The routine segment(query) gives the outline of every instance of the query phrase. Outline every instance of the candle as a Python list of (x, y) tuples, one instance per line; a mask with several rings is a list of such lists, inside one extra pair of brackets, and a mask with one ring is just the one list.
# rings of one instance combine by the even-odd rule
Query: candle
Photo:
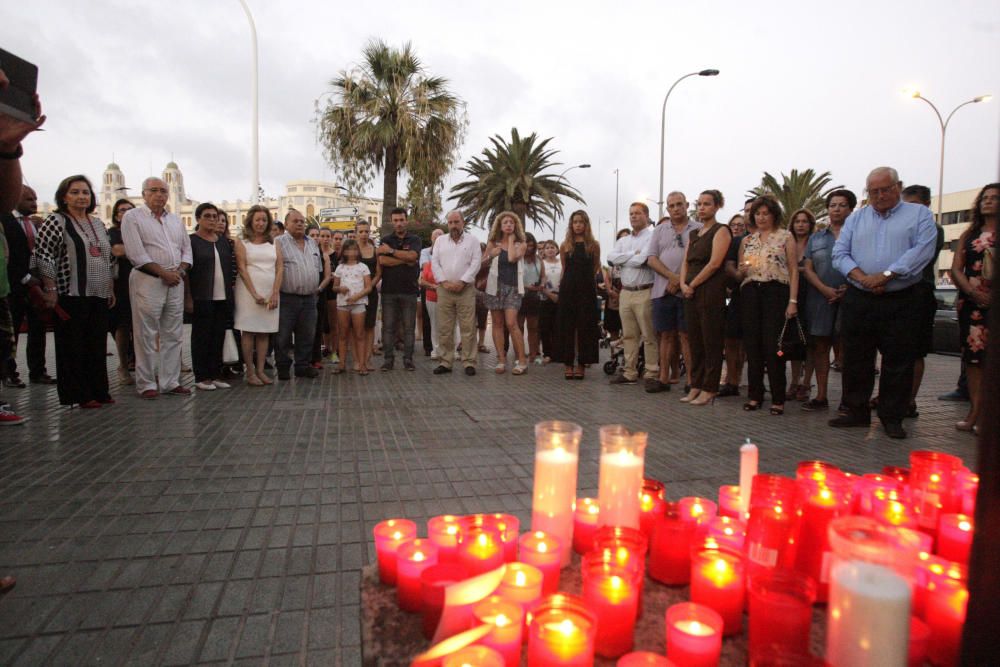
[(688, 667), (717, 667), (720, 657), (722, 640), (723, 620), (716, 611), (699, 604), (688, 602), (673, 605), (666, 610), (666, 635), (667, 657), (676, 664)]
[(385, 584), (396, 585), (397, 561), (397, 551), (400, 544), (416, 537), (416, 524), (408, 519), (389, 519), (376, 524), (373, 531), (375, 542), (380, 581)]
[(445, 590), (448, 586), (466, 579), (468, 573), (461, 566), (451, 563), (430, 566), (422, 571), (420, 576), (421, 588), (421, 600), (422, 628), (425, 639), (433, 638), (441, 617), (445, 598)]
[(592, 667), (594, 663), (594, 640), (596, 628), (596, 620), (580, 598), (565, 594), (557, 594), (544, 599), (532, 617), (529, 632), (527, 667)]
[(780, 649), (807, 654), (812, 616), (812, 605), (815, 600), (815, 582), (807, 576), (793, 570), (763, 570), (749, 575), (749, 655), (751, 663), (755, 662), (758, 651), (768, 646), (777, 645)]
[(960, 494), (959, 507), (959, 511), (963, 514), (974, 517), (975, 511), (976, 498), (978, 491), (980, 477), (967, 469), (963, 469), (959, 474), (956, 483), (957, 488)]
[(933, 664), (940, 666), (957, 665), (960, 651), (962, 631), (966, 616), (968, 597), (968, 591), (962, 583), (950, 578), (943, 578), (930, 583), (926, 603), (926, 622), (930, 629), (931, 635), (928, 647), (928, 657)]
[(876, 496), (884, 500), (892, 496), (894, 500), (898, 498), (901, 485), (897, 479), (891, 476), (882, 474), (864, 474), (856, 483), (855, 497), (854, 501), (855, 513), (865, 516), (875, 516), (874, 500)]
[(647, 537), (651, 534), (653, 525), (656, 517), (662, 513), (665, 502), (665, 487), (663, 483), (653, 479), (645, 478), (643, 482), (642, 492), (640, 500), (640, 529)]
[(858, 516), (847, 516), (834, 519), (829, 523), (828, 536), (833, 556), (830, 562), (830, 568), (834, 566), (838, 560), (858, 560), (884, 566), (894, 570), (907, 580), (912, 579), (921, 546), (921, 539), (916, 532), (882, 524), (871, 518)]
[(930, 629), (925, 623), (915, 616), (911, 616), (910, 620), (909, 643), (908, 650), (907, 667), (921, 667), (925, 664), (930, 636)]
[(616, 527), (604, 526), (595, 533), (594, 546), (591, 553), (598, 552), (605, 561), (614, 563), (622, 567), (628, 567), (634, 569), (637, 577), (638, 597), (638, 605), (637, 617), (641, 619), (643, 594), (646, 566), (646, 557), (649, 550), (649, 539), (639, 530), (623, 527)]
[(945, 559), (961, 563), (968, 563), (974, 529), (974, 524), (971, 517), (961, 514), (943, 514), (940, 518), (938, 534), (938, 540), (937, 555)]
[(505, 663), (502, 655), (495, 650), (484, 645), (474, 645), (459, 650), (444, 659), (442, 663), (442, 667), (504, 667)]
[(616, 667), (674, 667), (675, 664), (664, 656), (646, 651), (635, 651), (622, 656), (616, 663)]
[(937, 530), (940, 514), (954, 512), (953, 485), (956, 475), (962, 466), (961, 458), (939, 452), (918, 450), (910, 453), (911, 470), (910, 481), (918, 524), (920, 528), (932, 533)]
[(742, 632), (746, 585), (743, 559), (737, 554), (716, 550), (704, 549), (694, 553), (692, 557), (690, 600), (715, 610), (723, 620), (723, 634), (727, 636)]
[(903, 494), (897, 491), (892, 491), (885, 493), (876, 493), (871, 499), (871, 516), (881, 523), (892, 526), (911, 528), (917, 528), (917, 519), (913, 509), (912, 502), (903, 499)]
[(795, 544), (798, 532), (800, 501), (797, 483), (794, 479), (773, 475), (761, 474), (754, 477), (751, 494), (751, 501), (746, 538), (749, 575), (758, 569), (780, 568), (791, 568), (795, 561)]
[(419, 655), (410, 663), (410, 667), (441, 667), (444, 663), (442, 662), (469, 647), (486, 635), (490, 630), (489, 626), (481, 625), (448, 637), (436, 643), (425, 652)]
[(710, 539), (718, 548), (727, 549), (736, 552), (743, 552), (744, 548), (746, 532), (746, 524), (738, 519), (727, 516), (717, 516), (707, 523), (702, 525), (699, 530), (702, 535), (701, 545), (708, 544)]
[(524, 612), (523, 617), (523, 626), (526, 631), (529, 620), (529, 616), (535, 609), (542, 597), (542, 585), (543, 577), (542, 572), (532, 565), (514, 562), (508, 565), (496, 593), (500, 598), (519, 604)]
[(582, 429), (579, 425), (568, 422), (548, 421), (535, 424), (536, 447), (531, 527), (533, 531), (542, 531), (559, 539), (562, 547), (561, 563), (564, 567), (570, 563), (573, 523), (573, 501), (576, 495), (578, 464), (578, 452)]
[(503, 664), (507, 667), (517, 667), (520, 663), (524, 612), (520, 604), (505, 600), (499, 596), (495, 595), (487, 598), (476, 605), (473, 609), (473, 617), (476, 622), (491, 625), (492, 629), (479, 643), (485, 646), (495, 649), (503, 658)]
[(599, 514), (599, 506), (595, 498), (578, 498), (575, 505), (574, 514), (573, 539), (573, 550), (578, 554), (583, 555), (592, 548), (593, 538), (598, 526)]
[(498, 528), (501, 532), (501, 538), (504, 545), (504, 560), (509, 563), (517, 560), (517, 554), (520, 523), (519, 519), (515, 516), (508, 514), (496, 513), (489, 516), (495, 521)]
[(795, 569), (807, 575), (817, 582), (817, 601), (826, 602), (828, 590), (830, 552), (828, 529), (830, 521), (838, 516), (848, 514), (851, 504), (851, 496), (852, 482), (837, 470), (826, 470), (820, 480), (814, 476), (799, 479), (800, 492), (804, 498), (796, 551)]
[(682, 520), (699, 524), (709, 521), (716, 516), (717, 510), (717, 504), (713, 501), (707, 498), (699, 497), (683, 497), (678, 502), (678, 511)]
[(952, 579), (959, 582), (966, 582), (967, 572), (965, 566), (959, 563), (951, 562), (923, 551), (919, 556), (914, 572), (913, 605), (912, 615), (922, 618), (925, 617), (926, 600), (932, 583), (936, 583), (943, 579)]
[(827, 617), (826, 659), (831, 664), (858, 667), (904, 666), (909, 650), (909, 637), (911, 594), (908, 582), (892, 570), (876, 565), (859, 561), (839, 562), (831, 573), (830, 596)]
[(753, 478), (757, 475), (758, 469), (758, 449), (756, 445), (751, 442), (750, 438), (747, 438), (745, 443), (740, 448), (740, 472), (739, 477), (740, 481), (739, 485), (740, 489), (739, 495), (740, 503), (740, 518), (745, 518), (749, 512)]
[(600, 507), (599, 524), (603, 526), (621, 526), (640, 529), (640, 502), (643, 479), (644, 455), (648, 434), (639, 432), (634, 433), (619, 424), (600, 427), (601, 451), (599, 469), (599, 490), (598, 499)]
[(438, 548), (438, 559), (441, 564), (457, 563), (457, 548), (460, 517), (453, 515), (439, 515), (431, 518), (427, 524), (428, 539)]
[(399, 607), (405, 611), (417, 612), (421, 610), (421, 598), (422, 592), (421, 575), (423, 571), (429, 567), (437, 564), (438, 560), (437, 548), (428, 539), (413, 539), (401, 544), (397, 551), (397, 596)]
[(593, 552), (583, 557), (582, 567), (583, 597), (589, 610), (593, 613), (597, 621), (595, 640), (595, 652), (604, 657), (615, 658), (631, 650), (638, 609), (638, 575), (634, 568), (621, 566), (604, 558), (602, 553)]
[(532, 565), (538, 569), (543, 574), (542, 595), (549, 595), (558, 591), (560, 578), (561, 564), (561, 545), (558, 539), (541, 531), (526, 533), (519, 538), (519, 558), (520, 562)]
[(462, 520), (457, 549), (458, 561), (468, 572), (471, 577), (497, 568), (504, 563), (504, 548), (500, 532), (497, 528), (485, 525), (476, 525), (471, 522), (472, 517), (467, 517)]
[(718, 502), (719, 514), (724, 517), (742, 518), (745, 515), (741, 513), (740, 490), (739, 485), (724, 485), (719, 487), (718, 498)]
[(668, 585), (682, 585), (688, 583), (690, 576), (690, 547), (696, 525), (681, 520), (678, 513), (677, 504), (668, 502), (665, 507), (664, 514), (658, 518), (654, 526), (650, 549), (649, 576), (655, 580)]
[(910, 472), (908, 468), (897, 466), (884, 466), (880, 473), (883, 475), (889, 476), (894, 478), (903, 484), (909, 484)]

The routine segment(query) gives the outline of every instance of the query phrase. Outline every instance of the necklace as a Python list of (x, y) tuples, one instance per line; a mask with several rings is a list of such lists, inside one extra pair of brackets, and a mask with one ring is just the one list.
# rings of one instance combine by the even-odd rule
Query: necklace
[[(99, 245), (99, 239), (95, 228), (91, 219), (90, 219), (88, 215), (86, 219), (89, 226), (90, 232), (87, 239), (89, 244), (88, 251), (91, 256), (96, 257), (101, 257), (101, 251)], [(76, 226), (82, 229), (82, 224), (73, 216), (71, 216)], [(92, 240), (88, 238), (92, 236)]]

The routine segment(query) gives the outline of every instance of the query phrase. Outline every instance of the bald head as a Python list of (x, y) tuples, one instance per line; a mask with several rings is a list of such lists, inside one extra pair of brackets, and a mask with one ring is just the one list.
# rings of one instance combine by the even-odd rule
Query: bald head
[(37, 195), (31, 187), (23, 185), (20, 198), (15, 208), (22, 216), (29, 217), (33, 215), (37, 212)]

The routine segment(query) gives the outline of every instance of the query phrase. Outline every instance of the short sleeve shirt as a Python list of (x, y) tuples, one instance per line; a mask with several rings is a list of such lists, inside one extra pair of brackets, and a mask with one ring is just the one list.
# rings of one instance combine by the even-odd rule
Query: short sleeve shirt
[[(338, 265), (333, 275), (339, 279), (340, 286), (348, 288), (348, 293), (337, 293), (337, 303), (338, 307), (352, 305), (347, 302), (348, 298), (364, 290), (364, 280), (366, 276), (370, 276), (370, 272), (367, 266), (360, 262), (353, 264), (343, 264)], [(354, 302), (354, 305), (364, 305), (368, 303), (368, 298), (366, 296)]]
[[(419, 294), (418, 280), (420, 268), (417, 262), (411, 265), (383, 266), (382, 271), (381, 291), (385, 294)], [(421, 241), (419, 237), (409, 233), (401, 239), (393, 233), (382, 239), (382, 245), (386, 245), (398, 251), (415, 251), (419, 255), (421, 248)]]
[(836, 240), (832, 232), (827, 228), (813, 234), (808, 240), (804, 257), (812, 262), (813, 270), (822, 283), (830, 287), (836, 288), (846, 284), (844, 276), (833, 266), (832, 253)]

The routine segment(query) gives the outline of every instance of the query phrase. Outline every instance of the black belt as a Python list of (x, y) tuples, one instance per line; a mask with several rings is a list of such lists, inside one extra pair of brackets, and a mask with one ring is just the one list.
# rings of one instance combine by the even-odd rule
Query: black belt
[(876, 294), (868, 290), (859, 288), (853, 285), (849, 285), (849, 288), (863, 295), (870, 297), (883, 298), (902, 297), (910, 294), (914, 292), (920, 283), (916, 283), (910, 286), (894, 291), (886, 291), (880, 294)]
[(635, 286), (631, 286), (623, 285), (621, 289), (628, 291), (640, 291), (644, 290), (649, 289), (653, 286), (653, 282), (641, 285)]

